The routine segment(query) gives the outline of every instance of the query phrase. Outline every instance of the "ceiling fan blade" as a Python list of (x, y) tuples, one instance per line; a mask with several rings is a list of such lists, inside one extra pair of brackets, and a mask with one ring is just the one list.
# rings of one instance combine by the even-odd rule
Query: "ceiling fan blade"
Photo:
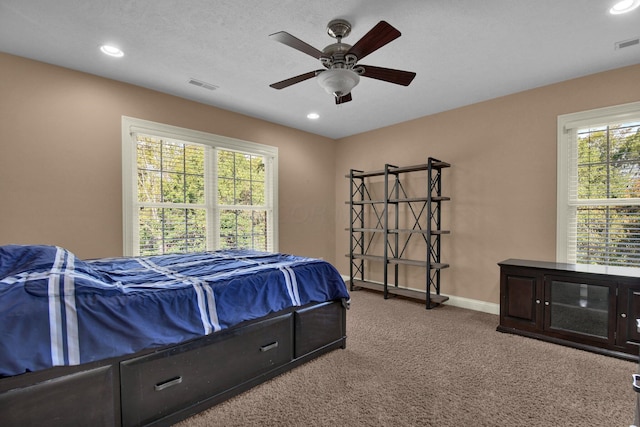
[(317, 49), (303, 41), (288, 33), (283, 31), (272, 34), (268, 36), (271, 37), (270, 38), (293, 48), (311, 56), (317, 59), (319, 59), (324, 55), (323, 52)]
[(400, 70), (379, 67), (364, 65), (358, 65), (365, 69), (362, 76), (380, 80), (405, 86), (408, 86), (412, 81), (417, 73)]
[(375, 26), (353, 46), (349, 50), (348, 54), (354, 54), (359, 60), (399, 37), (402, 33), (385, 21), (381, 21)]
[(277, 89), (282, 89), (292, 85), (309, 79), (314, 77), (323, 70), (316, 70), (299, 75), (279, 82), (271, 84), (270, 87)]
[(336, 96), (335, 101), (337, 105), (342, 104), (347, 102), (352, 101), (352, 97), (351, 93), (349, 93), (339, 98), (337, 97)]

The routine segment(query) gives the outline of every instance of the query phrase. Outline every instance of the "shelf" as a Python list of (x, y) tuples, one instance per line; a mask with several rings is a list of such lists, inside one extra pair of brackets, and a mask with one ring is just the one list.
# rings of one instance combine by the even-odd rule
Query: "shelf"
[[(362, 286), (383, 291), (386, 299), (388, 293), (395, 293), (425, 300), (428, 309), (446, 300), (439, 297), (441, 276), (438, 271), (450, 266), (441, 262), (441, 235), (448, 235), (450, 231), (441, 229), (441, 202), (452, 200), (442, 194), (442, 169), (451, 165), (430, 157), (425, 164), (401, 167), (385, 164), (384, 169), (367, 172), (353, 169), (346, 178), (350, 178), (350, 228), (350, 279), (359, 278)], [(397, 283), (400, 266), (415, 267), (427, 269), (425, 291), (421, 293), (393, 286), (385, 286), (367, 281), (370, 262), (378, 262), (384, 265), (382, 282), (387, 284), (392, 273)], [(406, 186), (415, 180), (424, 180), (424, 185)], [(384, 194), (373, 194), (373, 190), (379, 190), (384, 185)], [(412, 172), (422, 172), (412, 178), (406, 175)], [(402, 255), (411, 253), (414, 259), (408, 259)], [(368, 177), (381, 177), (368, 181)], [(411, 239), (415, 234), (423, 236)], [(370, 200), (374, 198), (383, 198), (380, 200)]]
[(413, 198), (393, 199), (389, 199), (388, 202), (391, 203), (404, 203), (421, 202), (426, 203), (429, 199), (425, 197), (420, 197), (418, 198)]
[[(426, 291), (421, 291), (397, 287), (393, 285), (387, 285), (387, 293), (406, 297), (423, 301), (426, 301)], [(384, 292), (384, 285), (372, 282), (356, 280), (353, 280), (353, 286), (377, 291)], [(430, 298), (431, 302), (435, 304), (440, 304), (449, 300), (449, 297), (437, 294), (431, 293)]]
[[(420, 197), (418, 198), (412, 198), (392, 199), (388, 199), (387, 203), (394, 203), (392, 204), (403, 203), (415, 203), (419, 202), (424, 203), (428, 202), (428, 197)], [(440, 196), (435, 196), (431, 198), (432, 202), (448, 201), (451, 200), (450, 197)], [(355, 202), (354, 200), (353, 205), (357, 204), (370, 203), (369, 201), (361, 202)], [(374, 203), (384, 203), (384, 201), (374, 201)], [(350, 202), (346, 202), (347, 204)]]
[[(389, 228), (388, 233), (394, 234), (403, 233), (418, 234), (422, 234), (426, 235), (430, 233), (426, 230), (414, 229), (390, 229)], [(433, 235), (437, 235), (450, 234), (450, 230), (432, 230), (431, 233)]]
[[(386, 202), (383, 200), (364, 200), (362, 201), (353, 201), (352, 204), (354, 205), (358, 205), (377, 204), (382, 204)], [(347, 201), (345, 204), (349, 204), (351, 203)]]
[(435, 160), (432, 163), (432, 168), (438, 169), (447, 168), (451, 166), (449, 163), (441, 161)]
[(428, 170), (428, 164), (419, 164), (421, 165), (417, 165), (402, 167), (389, 168), (389, 173), (395, 174), (406, 173), (414, 172), (419, 171), (424, 171)]
[[(353, 254), (353, 258), (356, 259), (360, 259), (372, 261), (379, 261), (384, 262), (384, 257), (382, 256), (371, 255), (361, 254)], [(345, 256), (349, 257), (349, 254)]]
[[(423, 260), (416, 260), (397, 258), (389, 258), (388, 263), (390, 264), (409, 265), (421, 267), (427, 267), (427, 262)], [(431, 263), (431, 269), (435, 270), (440, 269), (448, 268), (450, 264), (442, 263)]]
[[(415, 260), (400, 258), (388, 258), (387, 262), (390, 264), (407, 265), (422, 267), (426, 267), (428, 262), (421, 260)], [(384, 262), (384, 257), (382, 256), (361, 254), (353, 254), (353, 259), (361, 259), (365, 260), (372, 261)], [(451, 265), (444, 263), (431, 263), (431, 270), (436, 270), (448, 268)], [(349, 253), (344, 256), (349, 257)]]
[[(354, 172), (353, 175), (354, 178), (363, 178), (379, 176), (383, 176), (385, 175), (385, 171), (384, 169), (382, 170), (363, 172)], [(345, 175), (346, 179), (352, 177), (349, 175)]]
[[(405, 173), (428, 170), (428, 164), (423, 164), (419, 165), (402, 167), (390, 168), (389, 173), (397, 174), (401, 173)], [(431, 165), (432, 169), (439, 169), (446, 168), (450, 167), (450, 164), (442, 161), (432, 160)]]
[[(384, 232), (384, 229), (380, 228), (353, 228), (352, 232)], [(349, 229), (345, 229), (348, 231), (349, 231)]]
[[(417, 165), (402, 167), (398, 167), (390, 166), (387, 173), (396, 175), (397, 174), (414, 172), (419, 171), (424, 171), (428, 170), (428, 164), (421, 164)], [(379, 170), (363, 172), (354, 172), (352, 176), (355, 178), (363, 178), (379, 176), (384, 176), (387, 171), (388, 170), (383, 169)], [(433, 169), (438, 169), (447, 168), (451, 166), (450, 164), (442, 161), (433, 160), (431, 165)], [(345, 175), (346, 178), (350, 178), (352, 175)]]
[[(386, 202), (394, 204), (401, 203), (424, 203), (428, 202), (428, 198), (424, 197), (420, 197), (418, 198), (389, 199)], [(346, 204), (360, 205), (377, 204), (384, 204), (385, 200), (365, 200), (361, 201), (355, 201), (351, 202), (347, 201), (343, 202)], [(442, 196), (435, 196), (430, 199), (434, 202), (447, 201), (451, 201), (450, 197)]]
[(388, 233), (395, 234), (403, 233), (410, 234), (428, 234), (427, 230), (411, 229), (390, 229), (389, 228)]

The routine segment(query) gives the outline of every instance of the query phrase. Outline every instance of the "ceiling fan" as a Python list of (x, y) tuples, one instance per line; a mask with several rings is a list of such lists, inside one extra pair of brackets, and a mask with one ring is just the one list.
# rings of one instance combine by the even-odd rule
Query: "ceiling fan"
[(329, 22), (326, 30), (329, 35), (338, 41), (328, 46), (321, 51), (284, 31), (271, 34), (270, 38), (318, 59), (325, 68), (305, 73), (270, 85), (271, 88), (282, 89), (297, 83), (316, 77), (318, 82), (327, 92), (335, 97), (336, 104), (341, 104), (352, 100), (351, 90), (359, 83), (360, 76), (367, 77), (405, 86), (409, 85), (417, 73), (393, 69), (365, 65), (358, 62), (366, 56), (399, 37), (401, 33), (385, 21), (381, 21), (352, 46), (348, 44), (342, 43), (342, 39), (350, 34), (352, 26), (348, 21), (341, 19), (336, 19)]

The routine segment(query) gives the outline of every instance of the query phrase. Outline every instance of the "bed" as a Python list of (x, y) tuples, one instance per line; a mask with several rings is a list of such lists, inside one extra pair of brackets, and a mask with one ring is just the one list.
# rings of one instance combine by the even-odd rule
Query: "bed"
[(346, 347), (346, 312), (349, 296), (342, 278), (332, 265), (322, 260), (285, 254), (235, 250), (158, 256), (80, 260), (72, 252), (56, 246), (30, 245), (0, 246), (0, 425), (107, 425), (112, 426), (169, 425), (203, 410), (331, 350)]

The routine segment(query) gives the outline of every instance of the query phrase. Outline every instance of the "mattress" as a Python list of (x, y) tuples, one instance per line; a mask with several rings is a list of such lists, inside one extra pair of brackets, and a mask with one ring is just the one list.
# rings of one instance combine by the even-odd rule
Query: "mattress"
[(244, 321), (255, 319), (292, 307), (318, 302), (349, 298), (344, 281), (332, 265), (322, 260), (278, 253), (269, 253), (245, 250), (234, 250), (158, 256), (81, 260), (68, 250), (55, 246), (29, 245), (0, 245), (0, 376), (9, 376), (56, 366), (75, 365), (182, 342), (228, 328)]

